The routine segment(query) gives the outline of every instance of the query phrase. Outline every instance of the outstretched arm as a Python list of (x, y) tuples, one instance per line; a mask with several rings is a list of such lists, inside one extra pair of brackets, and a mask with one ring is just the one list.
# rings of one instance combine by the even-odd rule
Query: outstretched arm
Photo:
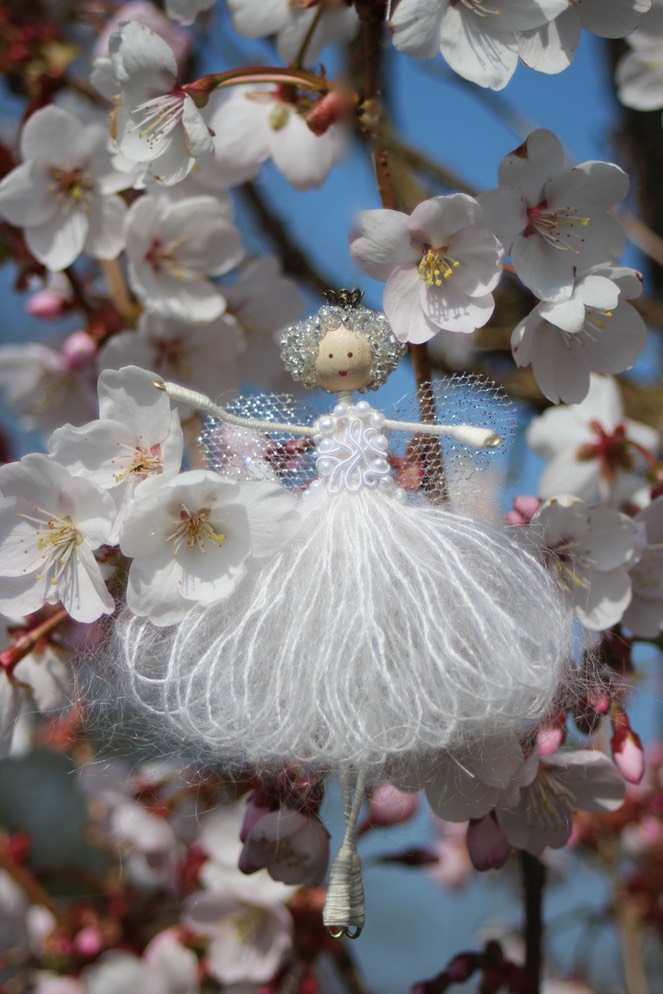
[(477, 426), (465, 425), (445, 425), (410, 422), (404, 422), (386, 419), (383, 426), (389, 430), (434, 436), (445, 436), (453, 438), (470, 447), (480, 449), (490, 449), (498, 447), (501, 443), (500, 436), (491, 429)]
[(260, 420), (231, 414), (223, 408), (215, 404), (205, 395), (170, 382), (156, 380), (152, 382), (156, 388), (164, 391), (171, 400), (185, 403), (195, 409), (209, 414), (231, 425), (271, 433), (285, 433), (313, 437), (317, 434), (316, 427)]

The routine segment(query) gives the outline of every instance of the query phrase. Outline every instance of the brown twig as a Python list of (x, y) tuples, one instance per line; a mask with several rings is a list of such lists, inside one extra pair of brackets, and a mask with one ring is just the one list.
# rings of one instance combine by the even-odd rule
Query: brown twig
[(140, 308), (132, 296), (127, 285), (123, 272), (117, 260), (100, 260), (100, 265), (113, 303), (120, 316), (133, 323), (140, 312)]
[(615, 910), (615, 917), (620, 937), (627, 994), (648, 994), (648, 986), (642, 956), (641, 927), (642, 923), (638, 909), (633, 900), (626, 898), (622, 895), (617, 898)]
[(543, 903), (546, 875), (545, 868), (538, 858), (523, 851), (520, 855), (524, 895), (525, 920), (524, 924), (525, 952), (525, 967), (532, 980), (532, 985), (526, 994), (540, 994), (543, 957), (542, 943), (543, 937)]
[(382, 140), (384, 145), (390, 153), (416, 172), (424, 174), (434, 179), (444, 187), (475, 196), (477, 192), (477, 188), (448, 168), (437, 162), (420, 150), (391, 135), (383, 135)]
[(94, 307), (88, 297), (82, 282), (79, 276), (71, 265), (64, 270), (64, 274), (69, 284), (75, 303), (83, 312), (88, 317), (94, 313)]
[(264, 232), (278, 249), (284, 270), (287, 274), (304, 280), (313, 288), (322, 293), (334, 286), (334, 279), (319, 272), (308, 260), (302, 251), (290, 236), (283, 221), (273, 213), (254, 183), (246, 182), (238, 190), (255, 214)]
[(10, 851), (8, 838), (4, 832), (0, 832), (0, 868), (6, 872), (33, 903), (46, 908), (58, 921), (62, 921), (62, 914), (60, 910), (31, 871), (15, 860)]

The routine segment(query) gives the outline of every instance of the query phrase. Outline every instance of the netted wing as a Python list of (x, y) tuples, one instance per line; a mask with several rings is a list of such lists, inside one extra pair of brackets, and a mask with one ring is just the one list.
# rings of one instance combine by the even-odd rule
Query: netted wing
[(458, 426), (465, 425), (489, 429), (499, 437), (501, 443), (493, 448), (476, 448), (450, 436), (433, 437), (425, 435), (393, 432), (391, 439), (392, 460), (400, 486), (409, 491), (420, 491), (433, 499), (446, 497), (448, 490), (473, 477), (477, 470), (495, 463), (508, 450), (516, 429), (516, 412), (513, 404), (501, 387), (477, 374), (463, 374), (456, 376), (437, 379), (422, 386), (418, 394), (397, 405), (394, 411), (386, 412), (388, 417), (396, 421), (434, 423), (440, 425)]
[[(213, 417), (205, 417), (199, 439), (208, 467), (226, 477), (241, 480), (278, 480), (292, 490), (306, 487), (316, 475), (312, 440), (295, 434), (262, 432), (254, 429), (233, 426)], [(266, 422), (276, 422), (311, 426), (318, 415), (289, 394), (259, 394), (254, 396), (242, 397), (224, 406), (229, 413)]]

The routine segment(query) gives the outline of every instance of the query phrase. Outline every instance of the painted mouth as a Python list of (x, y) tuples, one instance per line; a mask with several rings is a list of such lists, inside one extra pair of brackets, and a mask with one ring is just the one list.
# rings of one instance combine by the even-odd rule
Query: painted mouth
[(345, 370), (341, 370), (337, 372), (339, 376), (345, 376), (347, 375), (347, 371)]

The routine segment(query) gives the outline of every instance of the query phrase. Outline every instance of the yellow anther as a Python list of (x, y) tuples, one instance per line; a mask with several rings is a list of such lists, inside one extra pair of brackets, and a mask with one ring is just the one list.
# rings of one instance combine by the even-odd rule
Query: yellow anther
[(458, 260), (453, 260), (444, 255), (444, 250), (429, 249), (422, 258), (418, 266), (419, 276), (428, 286), (441, 286), (444, 280), (449, 279), (454, 271), (460, 264)]

